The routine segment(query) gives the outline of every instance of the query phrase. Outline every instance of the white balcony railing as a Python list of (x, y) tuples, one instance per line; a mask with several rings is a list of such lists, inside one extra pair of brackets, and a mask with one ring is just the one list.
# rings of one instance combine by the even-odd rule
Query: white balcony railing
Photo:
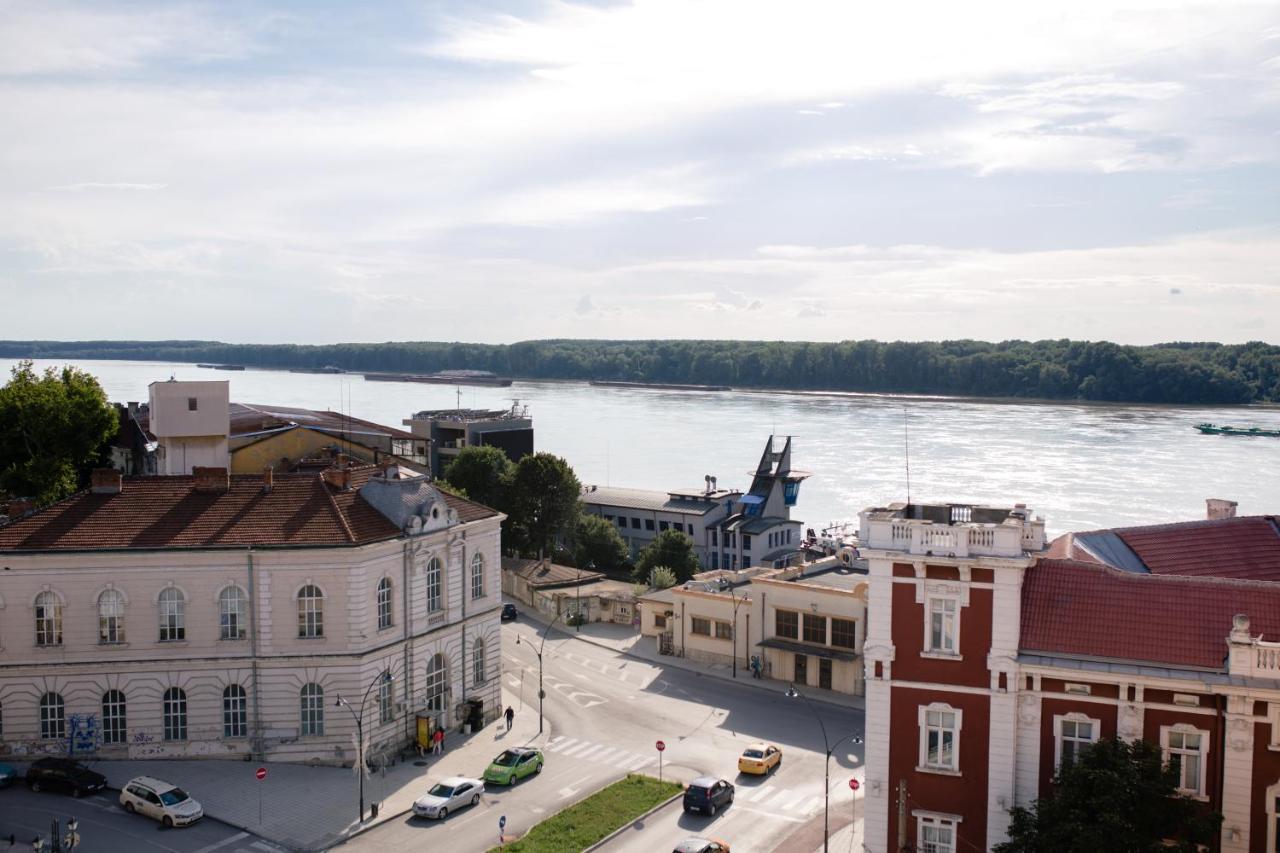
[(955, 557), (994, 556), (999, 557), (1019, 557), (1026, 551), (1038, 551), (1044, 548), (1044, 534), (1042, 522), (1037, 521), (1018, 524), (996, 524), (962, 523), (950, 525), (936, 525), (931, 522), (918, 520), (893, 519), (889, 520), (867, 520), (864, 526), (863, 548), (904, 551), (913, 555)]

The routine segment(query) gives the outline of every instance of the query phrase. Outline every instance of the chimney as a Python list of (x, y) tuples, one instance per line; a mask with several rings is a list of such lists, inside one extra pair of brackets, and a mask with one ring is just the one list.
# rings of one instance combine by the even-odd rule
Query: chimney
[(229, 473), (226, 467), (214, 467), (194, 466), (192, 470), (194, 479), (194, 489), (198, 492), (216, 493), (229, 491)]
[(274, 483), (274, 466), (266, 466), (263, 470), (263, 493), (269, 493), (272, 491)]
[(122, 487), (122, 476), (120, 471), (112, 468), (97, 468), (92, 471), (91, 478), (91, 492), (95, 494), (120, 494)]
[(1207, 519), (1214, 520), (1228, 519), (1236, 517), (1238, 502), (1211, 498), (1206, 500), (1207, 510)]
[(14, 521), (23, 516), (33, 511), (35, 507), (34, 502), (29, 498), (14, 498), (9, 501), (7, 508), (7, 514), (10, 521)]
[(347, 454), (343, 453), (339, 453), (337, 456), (337, 465), (341, 468), (345, 468), (349, 467), (351, 460)]
[(331, 467), (321, 471), (321, 475), (324, 482), (340, 490), (345, 490), (349, 488), (350, 482), (350, 471), (346, 468), (335, 468)]

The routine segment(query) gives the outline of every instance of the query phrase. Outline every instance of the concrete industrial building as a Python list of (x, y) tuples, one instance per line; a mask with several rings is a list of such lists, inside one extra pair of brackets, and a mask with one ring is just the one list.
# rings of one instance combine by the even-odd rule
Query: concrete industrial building
[(430, 470), (435, 477), (442, 478), (448, 466), (465, 447), (472, 446), (493, 446), (503, 450), (513, 463), (534, 452), (534, 433), (527, 407), (514, 400), (511, 409), (503, 410), (449, 409), (420, 411), (403, 421), (413, 436), (431, 440)]

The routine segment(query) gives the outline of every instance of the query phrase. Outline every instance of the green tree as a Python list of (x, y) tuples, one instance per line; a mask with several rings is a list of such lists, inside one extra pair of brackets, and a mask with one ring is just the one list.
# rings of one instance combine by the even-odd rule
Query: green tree
[(666, 589), (675, 586), (677, 582), (676, 574), (669, 568), (664, 566), (657, 566), (650, 571), (648, 579), (648, 587), (652, 589)]
[(1050, 793), (1028, 808), (1016, 807), (1011, 810), (1010, 840), (993, 848), (998, 853), (1190, 853), (1199, 849), (1198, 845), (1212, 846), (1222, 819), (1220, 814), (1206, 812), (1198, 802), (1177, 792), (1178, 775), (1175, 767), (1163, 765), (1161, 749), (1145, 741), (1127, 742), (1105, 738), (1083, 752), (1075, 762), (1065, 763), (1056, 775)]
[(503, 450), (490, 446), (469, 446), (462, 449), (444, 471), (445, 479), (449, 485), (463, 492), (470, 499), (495, 509), (505, 511), (506, 495), (509, 480), (514, 467)]
[(95, 377), (84, 371), (68, 366), (61, 369), (48, 368), (41, 374), (36, 373), (30, 361), (22, 361), (12, 369), (10, 381), (0, 389), (0, 488), (13, 495), (33, 497), (38, 504), (46, 504), (65, 497), (87, 482), (91, 469), (102, 460), (108, 444), (118, 430), (118, 416)]
[(624, 565), (629, 557), (629, 549), (614, 525), (600, 516), (585, 513), (580, 515), (575, 526), (573, 542), (573, 553), (576, 566), (585, 567), (590, 563), (596, 569), (607, 573), (615, 571)]
[(509, 516), (509, 531), (514, 547), (525, 554), (549, 553), (557, 536), (571, 537), (580, 511), (580, 482), (566, 460), (548, 453), (535, 453), (522, 458), (511, 475), (506, 511)]
[(679, 531), (668, 530), (659, 533), (656, 538), (642, 549), (637, 560), (634, 576), (636, 580), (643, 581), (647, 579), (651, 570), (660, 567), (669, 568), (674, 574), (678, 582), (683, 582), (691, 578), (693, 574), (700, 570), (700, 563), (694, 550), (692, 539)]

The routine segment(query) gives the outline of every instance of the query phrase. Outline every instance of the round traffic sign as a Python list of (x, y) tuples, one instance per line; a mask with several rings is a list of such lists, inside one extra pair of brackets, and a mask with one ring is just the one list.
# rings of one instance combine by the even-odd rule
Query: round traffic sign
[(655, 745), (657, 750), (660, 752), (665, 749), (665, 744), (662, 740), (658, 740)]
[(855, 791), (859, 789), (860, 785), (857, 779), (849, 779), (849, 785), (850, 789)]
[(499, 828), (504, 829), (507, 821), (506, 815), (499, 816)]
[(255, 776), (258, 781), (264, 780), (267, 776), (267, 769), (264, 767), (259, 767), (255, 772)]

